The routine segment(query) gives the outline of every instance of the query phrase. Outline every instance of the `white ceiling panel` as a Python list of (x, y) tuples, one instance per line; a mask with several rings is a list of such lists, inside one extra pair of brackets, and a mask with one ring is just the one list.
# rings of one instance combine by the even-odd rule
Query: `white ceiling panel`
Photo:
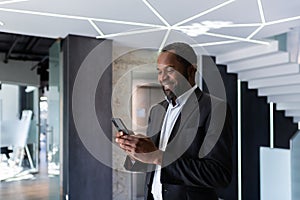
[[(217, 43), (206, 47), (210, 52), (217, 53), (221, 53), (242, 46), (255, 44), (255, 41), (248, 40), (247, 36), (251, 35), (253, 39), (259, 40), (288, 31), (292, 28), (300, 26), (300, 0), (203, 0), (199, 1), (191, 0), (182, 1), (178, 0), (165, 0), (161, 1), (153, 0), (112, 0), (108, 1), (94, 0), (6, 0), (0, 0), (0, 21), (5, 24), (0, 27), (0, 31), (47, 37), (64, 37), (68, 34), (73, 34), (96, 37), (100, 35), (104, 38), (126, 42), (128, 45), (131, 41), (135, 45), (140, 42), (131, 38), (137, 37), (141, 40), (145, 40), (144, 36), (147, 35), (146, 41), (141, 42), (156, 44), (158, 49), (162, 43), (179, 40), (180, 41), (190, 41), (189, 43), (200, 46), (204, 43), (221, 42), (227, 42), (233, 40), (244, 41), (227, 44)], [(181, 32), (174, 31), (185, 26), (189, 26), (194, 23), (202, 23), (205, 21), (213, 21), (211, 22), (224, 21), (233, 23), (224, 27), (218, 29), (209, 27), (208, 32), (196, 37), (191, 37)], [(148, 29), (158, 28), (159, 26), (165, 30), (146, 33)], [(261, 25), (265, 25), (256, 34), (250, 35)], [(292, 21), (284, 21), (286, 18), (294, 17)], [(279, 23), (272, 24), (277, 20), (284, 20)], [(169, 34), (165, 38), (167, 30), (171, 30)], [(127, 37), (132, 39), (125, 41)]]
[(199, 1), (191, 0), (180, 1), (168, 0), (159, 1), (155, 0), (149, 0), (148, 2), (170, 23), (170, 25), (173, 25), (181, 21), (186, 19), (203, 12), (216, 6), (225, 2), (227, 1), (225, 0), (203, 0)]
[(89, 23), (88, 21), (68, 19), (63, 19), (44, 16), (33, 16), (24, 14), (10, 13), (4, 13), (0, 11), (1, 20), (5, 21), (5, 26), (0, 26), (0, 31), (14, 33), (19, 33), (27, 35), (39, 36), (53, 38), (65, 37), (66, 35), (71, 34), (90, 36), (95, 36), (97, 33)]
[(255, 31), (258, 27), (237, 27), (233, 28), (227, 28), (213, 29), (209, 32), (220, 34), (232, 36), (246, 38), (250, 35), (251, 35), (251, 33)]
[(231, 3), (214, 11), (209, 13), (189, 22), (188, 24), (196, 23), (200, 23), (204, 21), (230, 21), (236, 24), (261, 23), (260, 16), (260, 15), (258, 7), (257, 0), (236, 0)]
[(112, 23), (98, 22), (96, 21), (94, 22), (97, 26), (105, 35), (108, 34), (122, 33), (126, 32), (130, 32), (134, 31), (143, 30), (152, 29), (152, 27), (146, 27), (134, 25), (116, 24)]
[(21, 10), (36, 11), (51, 14), (58, 14), (74, 16), (109, 19), (147, 23), (162, 24), (162, 23), (148, 8), (141, 0), (120, 1), (118, 0), (101, 1), (97, 0), (33, 0), (28, 0), (28, 1), (4, 5), (0, 5), (3, 8), (8, 8), (12, 9)]
[(271, 0), (262, 0), (262, 4), (264, 11), (265, 17), (267, 22), (278, 20), (285, 18), (295, 17), (300, 15), (300, 1), (298, 0), (275, 0), (277, 1)]

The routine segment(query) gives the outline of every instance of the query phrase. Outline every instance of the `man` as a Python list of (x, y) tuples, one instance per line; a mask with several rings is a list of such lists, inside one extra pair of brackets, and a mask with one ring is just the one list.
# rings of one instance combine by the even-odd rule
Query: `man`
[(157, 60), (158, 79), (166, 96), (166, 100), (156, 105), (151, 109), (147, 131), (147, 137), (142, 135), (126, 135), (120, 131), (116, 135), (116, 141), (119, 145), (128, 155), (125, 164), (126, 169), (134, 171), (143, 171), (147, 172), (145, 190), (145, 200), (179, 200), (186, 199), (193, 200), (195, 199), (214, 200), (218, 199), (215, 189), (221, 187), (225, 187), (230, 183), (232, 167), (231, 160), (232, 138), (231, 115), (224, 101), (204, 93), (199, 89), (195, 83), (195, 78), (197, 57), (193, 49), (188, 45), (184, 43), (174, 43), (164, 47)]

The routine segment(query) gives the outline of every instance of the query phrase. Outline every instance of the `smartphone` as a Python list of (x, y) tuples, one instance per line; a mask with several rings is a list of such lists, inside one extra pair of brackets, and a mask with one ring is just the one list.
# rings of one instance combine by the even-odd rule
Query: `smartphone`
[(114, 125), (118, 131), (121, 131), (125, 134), (129, 135), (129, 132), (122, 120), (119, 118), (112, 118), (112, 121)]

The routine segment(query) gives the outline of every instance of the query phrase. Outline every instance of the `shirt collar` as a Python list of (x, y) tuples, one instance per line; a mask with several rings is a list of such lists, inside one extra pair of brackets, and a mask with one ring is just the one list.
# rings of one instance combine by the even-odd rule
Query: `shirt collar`
[[(185, 104), (185, 103), (189, 97), (195, 90), (197, 87), (196, 83), (193, 87), (188, 90), (178, 97), (177, 97), (175, 101), (176, 103), (177, 104), (173, 107), (178, 106), (184, 104)], [(173, 105), (172, 104), (172, 101), (167, 99), (167, 97), (164, 98), (169, 102), (169, 104)]]

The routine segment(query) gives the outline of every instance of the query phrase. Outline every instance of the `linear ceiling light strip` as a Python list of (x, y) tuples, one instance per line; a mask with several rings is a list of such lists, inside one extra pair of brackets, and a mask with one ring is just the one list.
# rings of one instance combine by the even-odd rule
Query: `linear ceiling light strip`
[(257, 0), (258, 5), (259, 9), (259, 10), (261, 21), (263, 24), (266, 22), (264, 13), (262, 4), (261, 0)]
[(159, 51), (160, 52), (165, 45), (166, 42), (170, 33), (171, 29), (168, 29), (166, 33), (160, 46)]
[(160, 25), (142, 23), (126, 21), (115, 20), (105, 19), (93, 18), (80, 16), (76, 16), (60, 14), (43, 12), (34, 11), (24, 10), (14, 9), (4, 8), (0, 8), (0, 11), (11, 12), (15, 13), (26, 14), (42, 16), (53, 17), (69, 19), (84, 20), (90, 20), (109, 23), (122, 24), (131, 25), (147, 27), (154, 27), (152, 28), (158, 27), (156, 28), (165, 27)]
[[(222, 25), (222, 28), (229, 28), (244, 27), (257, 27), (263, 25), (260, 23), (250, 23), (248, 24), (228, 24)], [(182, 27), (181, 25), (180, 27)]]
[(136, 34), (147, 33), (159, 31), (165, 30), (167, 28), (153, 28), (151, 29), (145, 29), (136, 31), (124, 32), (112, 34), (102, 35), (104, 36), (98, 36), (96, 37), (97, 39), (102, 38), (108, 38), (122, 36), (132, 35)]
[(269, 43), (267, 42), (256, 40), (244, 38), (232, 36), (219, 34), (212, 33), (206, 32), (207, 33), (203, 33), (203, 35), (207, 35), (217, 37), (236, 40), (247, 42), (259, 44), (263, 44), (268, 45)]
[(30, 1), (28, 0), (9, 0), (7, 1), (2, 1), (1, 0), (0, 5), (4, 5), (9, 4), (16, 3)]
[(249, 39), (250, 39), (255, 35), (264, 27), (266, 26), (263, 24), (259, 27), (246, 38)]
[(225, 2), (214, 7), (200, 13), (184, 20), (180, 22), (179, 22), (172, 26), (179, 26), (183, 24), (193, 20), (194, 19), (199, 18), (199, 17), (207, 14), (214, 11), (227, 5), (235, 1), (236, 0), (230, 0), (226, 2)]
[(296, 16), (294, 17), (286, 18), (278, 20), (267, 22), (266, 21), (266, 25), (272, 25), (280, 23), (289, 22), (290, 21), (299, 20), (300, 18), (300, 16)]
[(170, 24), (159, 14), (161, 13), (157, 13), (159, 12), (153, 7), (152, 6), (149, 2), (146, 1), (148, 0), (143, 0), (144, 4), (159, 18), (167, 27), (170, 27)]
[(193, 47), (201, 47), (212, 46), (219, 45), (230, 44), (239, 42), (241, 41), (233, 40), (228, 40), (224, 41), (214, 42), (202, 43), (191, 45)]
[(104, 34), (94, 22), (90, 19), (88, 20), (89, 22), (93, 27), (99, 34), (101, 36), (105, 35)]

